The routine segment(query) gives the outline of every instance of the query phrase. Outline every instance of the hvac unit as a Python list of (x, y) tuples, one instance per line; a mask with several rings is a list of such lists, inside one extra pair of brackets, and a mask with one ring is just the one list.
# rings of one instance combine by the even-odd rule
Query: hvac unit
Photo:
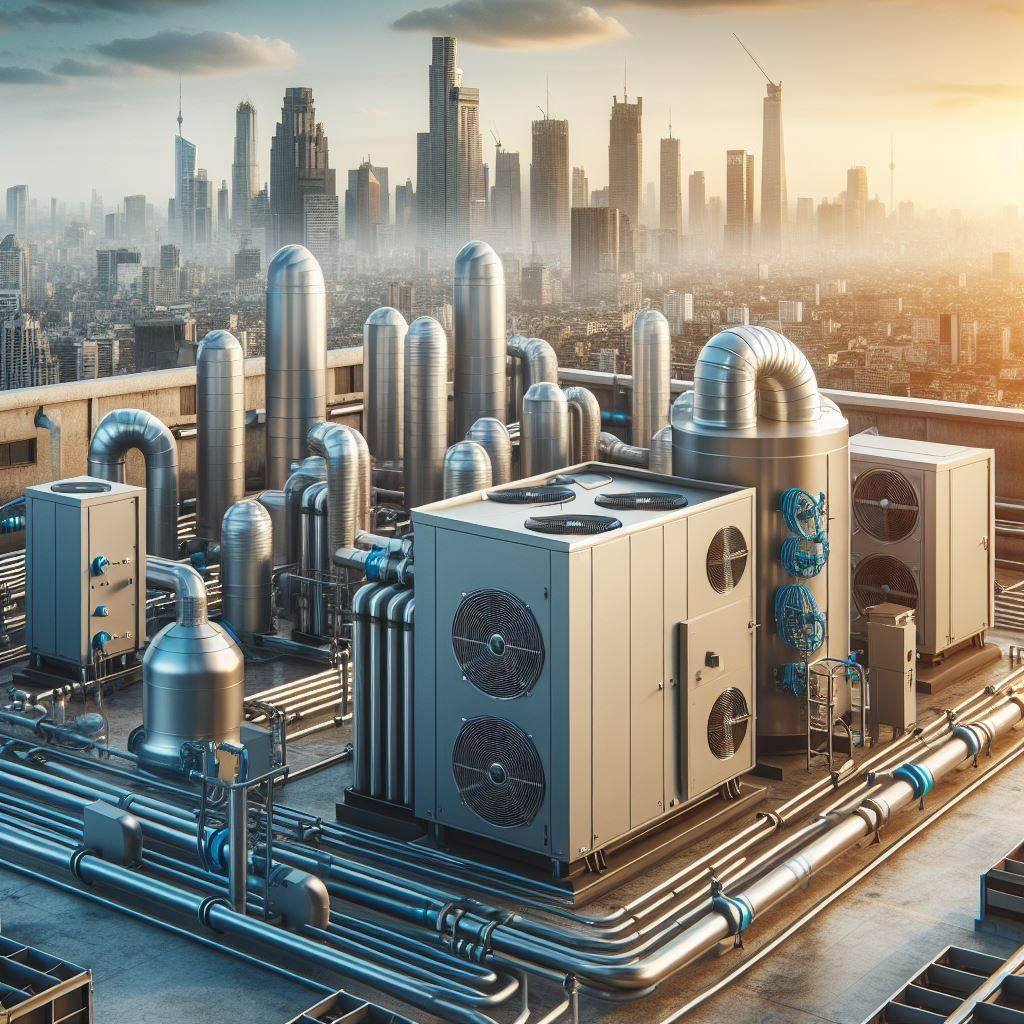
[(539, 478), (418, 508), (413, 512), (416, 558), (415, 814), (422, 819), (567, 864), (624, 840), (750, 770), (754, 762), (754, 491), (725, 485), (704, 484), (598, 464), (569, 470), (553, 482)]
[(918, 652), (933, 658), (983, 633), (992, 625), (994, 574), (994, 451), (863, 434), (851, 438), (852, 520), (852, 593), (855, 632), (865, 633), (868, 608), (883, 603), (895, 603), (916, 611)]

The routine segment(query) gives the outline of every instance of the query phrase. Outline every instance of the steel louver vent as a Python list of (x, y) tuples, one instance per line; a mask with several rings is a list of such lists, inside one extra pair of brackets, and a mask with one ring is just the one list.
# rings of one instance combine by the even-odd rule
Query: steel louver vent
[(499, 828), (525, 827), (534, 820), (544, 801), (546, 784), (542, 760), (530, 737), (515, 724), (494, 717), (481, 717), (466, 721), (455, 740), (452, 756), (452, 772), (460, 797), (466, 806), (488, 823)]
[(527, 519), (524, 525), (527, 529), (538, 533), (560, 535), (594, 535), (610, 531), (622, 527), (621, 521), (610, 516), (588, 515), (555, 515), (553, 516), (538, 516)]
[(887, 555), (873, 555), (864, 558), (856, 566), (853, 576), (853, 597), (859, 613), (865, 616), (870, 607), (885, 602), (891, 602), (916, 610), (919, 598), (918, 585), (912, 570), (902, 561)]
[(904, 474), (892, 469), (873, 469), (862, 473), (855, 482), (852, 497), (853, 511), (858, 526), (874, 539), (886, 542), (899, 541), (909, 536), (917, 524), (919, 513), (919, 502), (917, 493), (912, 483)]
[(530, 691), (542, 674), (545, 658), (543, 639), (537, 620), (527, 605), (515, 596), (496, 589), (486, 589), (473, 592), (464, 596), (455, 613), (452, 629), (452, 642), (454, 655), (465, 678), (485, 694), (502, 699), (512, 699)]
[(728, 526), (716, 532), (711, 541), (706, 557), (706, 571), (708, 580), (713, 589), (720, 594), (728, 593), (739, 583), (745, 571), (748, 558), (748, 549), (746, 540), (741, 531), (735, 526)]
[(750, 717), (749, 705), (742, 691), (735, 687), (729, 687), (719, 696), (711, 708), (707, 725), (707, 737), (709, 748), (717, 759), (726, 760), (734, 756), (742, 745), (748, 729)]
[(680, 509), (687, 506), (689, 500), (683, 495), (672, 492), (636, 491), (634, 492), (608, 492), (600, 494), (595, 499), (596, 504), (603, 507), (620, 510), (660, 511)]
[(521, 505), (530, 504), (567, 502), (575, 500), (577, 494), (570, 487), (564, 486), (547, 486), (512, 488), (490, 491), (487, 495), (488, 500), (500, 503)]

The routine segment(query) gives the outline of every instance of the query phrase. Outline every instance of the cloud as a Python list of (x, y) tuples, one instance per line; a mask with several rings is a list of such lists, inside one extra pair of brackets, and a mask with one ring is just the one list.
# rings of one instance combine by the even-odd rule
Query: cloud
[(52, 66), (51, 71), (54, 75), (69, 77), (105, 77), (110, 75), (114, 72), (110, 65), (91, 61), (82, 61), (72, 58), (65, 58)]
[(219, 76), (246, 70), (290, 67), (296, 62), (297, 54), (293, 47), (283, 40), (258, 36), (245, 36), (237, 33), (208, 31), (194, 33), (166, 30), (144, 38), (121, 38), (94, 46), (96, 52), (113, 60), (136, 68), (204, 76)]
[(85, 14), (80, 10), (42, 4), (30, 4), (15, 10), (0, 11), (0, 31), (14, 31), (18, 29), (33, 26), (77, 23), (84, 20)]
[(60, 79), (39, 69), (21, 66), (8, 65), (0, 67), (0, 85), (45, 85), (57, 83)]
[(580, 0), (455, 0), (449, 4), (410, 11), (392, 24), (393, 28), (405, 31), (420, 31), (456, 35), (469, 42), (496, 48), (528, 50), (582, 46), (629, 35), (623, 25), (612, 16), (603, 14)]
[(991, 103), (1019, 102), (1024, 100), (1024, 85), (997, 82), (993, 83), (946, 82), (919, 86), (914, 91), (934, 97), (935, 106), (945, 109), (965, 109)]
[(813, 0), (604, 0), (606, 6), (642, 7), (671, 11), (699, 13), (721, 11), (762, 11), (768, 13), (775, 11), (789, 10), (811, 6)]
[(201, 6), (205, 0), (41, 0), (25, 4), (21, 8), (0, 11), (0, 31), (10, 31), (37, 26), (77, 23), (114, 13), (129, 14), (144, 14), (164, 9)]

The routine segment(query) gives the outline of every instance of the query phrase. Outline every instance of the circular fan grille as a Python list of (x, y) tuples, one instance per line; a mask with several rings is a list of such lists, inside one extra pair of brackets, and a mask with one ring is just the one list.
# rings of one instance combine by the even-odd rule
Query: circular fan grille
[(593, 515), (556, 515), (554, 516), (538, 516), (527, 519), (524, 525), (528, 529), (537, 533), (564, 535), (595, 535), (622, 527), (621, 521), (612, 517)]
[(544, 664), (544, 647), (539, 625), (531, 610), (517, 597), (499, 590), (488, 589), (473, 592), (464, 597), (456, 612), (452, 628), (453, 651), (464, 677), (485, 694), (502, 699), (512, 699), (529, 691), (540, 677)]
[(887, 555), (875, 555), (864, 558), (856, 567), (853, 578), (853, 596), (859, 613), (864, 616), (870, 607), (885, 602), (891, 602), (913, 609), (917, 608), (919, 596), (918, 585), (911, 570), (904, 562)]
[(901, 473), (894, 470), (877, 469), (865, 472), (857, 478), (853, 491), (853, 510), (858, 526), (875, 539), (890, 542), (902, 540), (913, 531), (918, 521), (919, 507), (918, 496), (911, 482)]
[(595, 498), (595, 503), (600, 506), (620, 510), (672, 510), (686, 507), (688, 503), (687, 498), (683, 495), (671, 492), (636, 491), (630, 492), (602, 493)]
[(488, 492), (487, 499), (499, 503), (519, 505), (543, 503), (568, 502), (575, 499), (576, 494), (571, 488), (564, 486), (539, 486), (535, 487), (513, 488)]
[(719, 696), (713, 705), (708, 718), (707, 731), (708, 745), (714, 756), (722, 760), (732, 757), (742, 745), (747, 732), (750, 716), (748, 703), (741, 690), (735, 687), (730, 687)]
[(515, 724), (492, 717), (470, 719), (464, 724), (455, 741), (452, 757), (452, 772), (462, 800), (471, 810), (493, 826), (504, 828), (525, 827), (533, 821), (541, 807), (545, 794), (545, 777), (542, 761), (535, 746), (527, 734)]
[(738, 584), (744, 573), (748, 558), (748, 548), (742, 532), (736, 526), (728, 526), (716, 532), (709, 546), (706, 558), (706, 571), (709, 582), (715, 591), (721, 594), (728, 593)]

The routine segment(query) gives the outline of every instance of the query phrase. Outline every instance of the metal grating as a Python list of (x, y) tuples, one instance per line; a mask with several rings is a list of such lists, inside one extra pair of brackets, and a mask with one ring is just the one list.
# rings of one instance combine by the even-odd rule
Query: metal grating
[(556, 515), (554, 516), (538, 516), (527, 519), (524, 525), (527, 529), (538, 533), (558, 535), (596, 535), (622, 527), (621, 521), (613, 517), (594, 515)]
[(860, 561), (855, 568), (853, 576), (853, 594), (855, 603), (860, 615), (865, 615), (870, 607), (885, 602), (891, 602), (916, 610), (918, 605), (919, 593), (917, 581), (912, 570), (903, 561), (887, 555), (871, 555)]
[(455, 614), (452, 629), (452, 642), (454, 655), (465, 678), (484, 694), (501, 699), (513, 699), (530, 691), (541, 676), (545, 659), (543, 639), (537, 620), (527, 605), (517, 597), (500, 590), (486, 588), (464, 596)]
[(735, 526), (728, 526), (716, 532), (710, 544), (706, 557), (706, 570), (709, 583), (718, 594), (725, 594), (734, 589), (744, 574), (749, 554), (746, 540), (741, 531)]
[(662, 511), (680, 509), (687, 506), (689, 500), (683, 495), (672, 492), (637, 491), (633, 492), (605, 492), (595, 497), (595, 503), (600, 506), (619, 510)]
[(862, 473), (855, 481), (852, 500), (854, 515), (858, 526), (874, 539), (886, 542), (895, 542), (904, 539), (911, 534), (917, 525), (919, 514), (919, 503), (916, 491), (909, 479), (899, 471), (888, 469), (873, 469)]
[(742, 691), (735, 687), (729, 687), (719, 696), (712, 707), (708, 718), (707, 729), (707, 737), (709, 748), (717, 759), (726, 760), (734, 756), (744, 741), (749, 725), (750, 715), (748, 703)]
[(514, 504), (518, 505), (548, 503), (568, 502), (576, 499), (576, 493), (568, 486), (539, 486), (535, 487), (512, 488), (490, 491), (487, 495), (488, 500), (504, 504)]
[(499, 828), (526, 827), (533, 821), (543, 804), (546, 786), (543, 766), (539, 753), (528, 735), (515, 724), (494, 717), (482, 717), (468, 720), (459, 732), (453, 748), (452, 761), (453, 776), (461, 798), (467, 807), (490, 824)]

